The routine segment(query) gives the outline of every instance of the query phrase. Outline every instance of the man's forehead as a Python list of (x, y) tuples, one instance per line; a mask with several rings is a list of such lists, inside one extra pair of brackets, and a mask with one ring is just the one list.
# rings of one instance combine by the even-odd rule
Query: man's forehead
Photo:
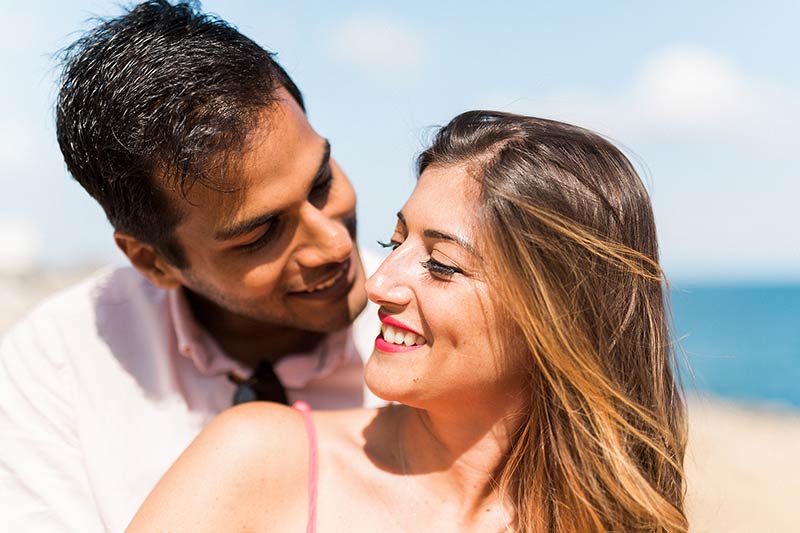
[(260, 184), (264, 177), (278, 177), (291, 171), (294, 164), (300, 159), (313, 157), (314, 152), (323, 150), (326, 141), (314, 131), (303, 111), (285, 89), (281, 88), (276, 93), (277, 98), (273, 103), (258, 112), (251, 129), (247, 134), (241, 147), (226, 153), (221, 153), (210, 173), (207, 190), (199, 191), (201, 195), (242, 190), (253, 184)]
[(313, 130), (302, 111), (287, 93), (287, 98), (274, 108), (267, 110), (251, 134), (243, 154), (237, 159), (231, 157), (224, 178), (217, 184), (198, 183), (191, 190), (183, 202), (182, 208), (186, 214), (203, 222), (208, 233), (229, 226), (239, 220), (260, 216), (269, 211), (276, 211), (296, 200), (298, 196), (309, 188), (325, 156), (327, 141)]

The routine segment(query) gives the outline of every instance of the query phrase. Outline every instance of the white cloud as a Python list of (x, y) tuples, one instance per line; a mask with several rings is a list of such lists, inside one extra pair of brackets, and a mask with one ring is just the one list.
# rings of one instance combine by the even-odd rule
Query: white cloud
[(331, 51), (337, 59), (356, 66), (372, 77), (381, 81), (391, 82), (406, 81), (419, 76), (426, 62), (426, 53), (429, 48), (423, 35), (418, 31), (401, 21), (384, 16), (372, 15), (354, 17), (347, 20), (335, 30), (332, 36)]
[(653, 127), (678, 128), (689, 128), (709, 133), (730, 132), (732, 128), (740, 134), (745, 130), (772, 122), (781, 115), (775, 107), (784, 103), (775, 99), (775, 94), (764, 84), (749, 78), (730, 62), (705, 50), (691, 47), (676, 47), (664, 51), (649, 59), (643, 66), (639, 73), (632, 91), (632, 98), (641, 114), (641, 118)]
[(510, 89), (488, 95), (486, 106), (533, 115), (550, 117), (585, 126), (607, 135), (633, 158), (650, 188), (658, 222), (664, 262), (670, 272), (683, 276), (703, 278), (755, 276), (796, 279), (800, 268), (800, 253), (795, 245), (800, 223), (795, 205), (798, 189), (792, 157), (799, 139), (794, 125), (800, 118), (800, 97), (791, 86), (782, 87), (772, 80), (761, 79), (722, 57), (705, 50), (680, 46), (666, 49), (645, 59), (627, 80), (623, 80), (615, 92), (556, 86), (542, 95), (531, 97)]
[[(536, 99), (514, 98), (506, 91), (503, 100), (514, 103), (499, 106), (524, 113), (541, 114), (583, 125), (613, 136), (626, 139), (662, 133), (696, 139), (751, 143), (755, 141), (774, 142), (774, 138), (784, 132), (793, 132), (795, 124), (800, 117), (800, 98), (767, 81), (748, 76), (734, 64), (719, 55), (697, 47), (675, 46), (661, 51), (646, 59), (627, 83), (616, 93), (603, 93), (580, 88), (558, 87), (547, 95)], [(498, 102), (497, 94), (490, 99)]]
[(24, 220), (5, 217), (0, 219), (0, 274), (6, 274), (17, 275), (29, 272), (39, 265), (42, 259), (43, 251), (43, 238), (40, 231), (32, 224)]

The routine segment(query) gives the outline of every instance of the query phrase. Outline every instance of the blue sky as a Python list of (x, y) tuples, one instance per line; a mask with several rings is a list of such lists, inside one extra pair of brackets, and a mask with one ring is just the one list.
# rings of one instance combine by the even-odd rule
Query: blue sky
[[(492, 108), (560, 119), (594, 128), (622, 145), (640, 168), (654, 201), (664, 264), (669, 276), (679, 280), (716, 281), (800, 281), (800, 216), (797, 205), (800, 183), (795, 156), (800, 135), (794, 126), (800, 117), (800, 38), (796, 29), (800, 8), (798, 2), (574, 2), (498, 2), (489, 9), (487, 2), (252, 2), (204, 1), (204, 8), (225, 18), (273, 52), (305, 92), (312, 124), (332, 142), (334, 154), (353, 182), (359, 195), (360, 241), (367, 246), (387, 237), (394, 223), (393, 216), (414, 186), (412, 158), (423, 147), (432, 127), (469, 108)], [(0, 87), (0, 269), (19, 269), (36, 262), (64, 265), (114, 259), (116, 255), (109, 226), (99, 209), (67, 175), (55, 142), (52, 115), (56, 69), (51, 54), (78, 36), (88, 17), (120, 14), (118, 3), (107, 1), (47, 1), (31, 4), (2, 0), (0, 9), (5, 21), (0, 46), (5, 82)]]

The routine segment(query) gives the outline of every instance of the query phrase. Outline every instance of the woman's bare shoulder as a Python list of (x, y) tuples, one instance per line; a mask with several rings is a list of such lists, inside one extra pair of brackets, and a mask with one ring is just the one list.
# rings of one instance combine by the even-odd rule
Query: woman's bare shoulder
[(306, 444), (306, 429), (302, 414), (296, 409), (279, 404), (263, 402), (250, 402), (228, 409), (216, 417), (200, 435), (217, 442), (218, 445), (231, 446), (237, 451), (251, 451), (256, 453), (264, 460), (268, 460), (272, 453), (280, 455), (286, 453), (293, 455), (296, 450)]
[(286, 406), (256, 402), (229, 409), (215, 418), (184, 452), (152, 491), (132, 522), (130, 531), (216, 531), (235, 528), (250, 529), (261, 517), (268, 516), (276, 521), (291, 520), (293, 516), (305, 516), (306, 494), (308, 471), (308, 441), (302, 414)]
[(253, 402), (234, 407), (225, 411), (215, 418), (199, 436), (187, 451), (195, 449), (199, 455), (198, 459), (208, 460), (214, 457), (220, 463), (220, 467), (228, 470), (235, 465), (248, 468), (241, 475), (254, 475), (255, 466), (276, 475), (284, 471), (296, 473), (299, 466), (305, 467), (308, 445), (306, 428), (301, 413), (295, 409), (277, 404), (262, 402)]

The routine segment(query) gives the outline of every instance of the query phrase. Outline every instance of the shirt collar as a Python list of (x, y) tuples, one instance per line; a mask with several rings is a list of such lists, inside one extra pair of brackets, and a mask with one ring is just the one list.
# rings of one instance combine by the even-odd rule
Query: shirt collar
[(168, 291), (168, 301), (170, 314), (174, 327), (178, 347), (178, 351), (181, 355), (190, 359), (201, 373), (208, 376), (223, 374), (232, 371), (239, 375), (249, 375), (250, 371), (247, 366), (228, 357), (214, 339), (195, 319), (192, 312), (182, 287)]
[(274, 365), (274, 370), (285, 387), (289, 389), (303, 389), (313, 380), (326, 378), (333, 373), (336, 369), (355, 358), (360, 362), (360, 358), (356, 350), (351, 333), (351, 327), (326, 335), (322, 342), (311, 351), (289, 355), (282, 358)]

